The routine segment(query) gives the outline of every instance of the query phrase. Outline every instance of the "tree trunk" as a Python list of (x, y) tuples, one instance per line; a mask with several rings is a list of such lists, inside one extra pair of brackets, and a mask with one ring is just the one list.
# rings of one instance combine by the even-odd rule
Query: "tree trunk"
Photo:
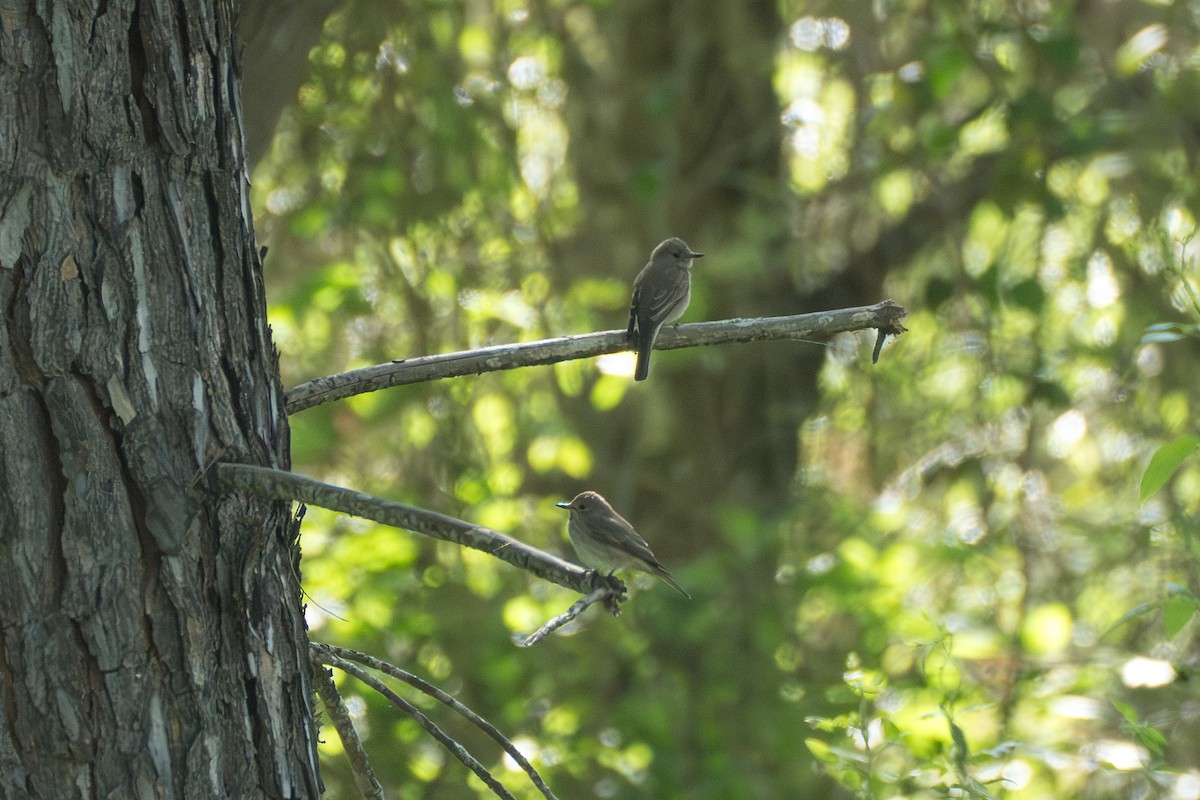
[(319, 794), (306, 637), (298, 588), (296, 528), (287, 505), (210, 494), (206, 468), (219, 459), (288, 468), (288, 434), (275, 355), (266, 324), (260, 262), (251, 226), (242, 141), (233, 0), (202, 4), (120, 0), (91, 4), (56, 0), (7, 0), (0, 9), (0, 508), (0, 797), (313, 797)]

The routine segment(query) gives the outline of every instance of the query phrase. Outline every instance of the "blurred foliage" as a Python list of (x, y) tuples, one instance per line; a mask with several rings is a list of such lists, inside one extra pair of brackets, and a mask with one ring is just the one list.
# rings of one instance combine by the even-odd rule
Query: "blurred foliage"
[[(562, 798), (999, 797), (1200, 797), (1200, 695), (1196, 688), (1200, 495), (1197, 264), (1200, 2), (953, 1), (669, 3), (351, 1), (328, 19), (308, 76), (255, 177), (258, 222), (286, 384), (395, 358), (624, 326), (630, 282), (658, 240), (677, 234), (703, 253), (685, 321), (863, 305), (891, 296), (910, 310), (909, 329), (870, 366), (871, 336), (663, 353), (646, 385), (631, 384), (632, 362), (620, 356), (391, 390), (304, 412), (293, 418), (295, 468), (303, 473), (480, 522), (552, 551), (568, 552), (556, 501), (593, 487), (631, 519), (696, 600), (640, 583), (619, 619), (592, 608), (570, 632), (521, 651), (510, 640), (565, 609), (574, 598), (484, 555), (312, 509), (302, 529), (312, 635), (384, 656), (453, 692), (515, 739)], [(418, 729), (354, 683), (342, 679), (389, 797), (456, 798), (488, 791)], [(525, 799), (535, 791), (484, 737), (446, 718), (445, 725)], [(325, 776), (334, 797), (353, 793), (334, 734), (325, 732)]]

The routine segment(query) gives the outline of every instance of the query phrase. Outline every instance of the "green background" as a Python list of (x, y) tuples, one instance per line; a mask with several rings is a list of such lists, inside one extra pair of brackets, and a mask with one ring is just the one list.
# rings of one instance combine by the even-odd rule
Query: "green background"
[[(630, 519), (694, 599), (640, 576), (619, 619), (594, 606), (567, 631), (526, 650), (511, 642), (567, 608), (576, 596), (477, 552), (310, 508), (301, 534), (311, 636), (382, 656), (454, 693), (516, 741), (561, 798), (997, 797), (1200, 797), (1200, 692), (1196, 691), (1200, 473), (1194, 454), (1198, 379), (1196, 231), (1200, 93), (1200, 5), (1192, 1), (1083, 3), (886, 0), (874, 2), (361, 2), (348, 3), (328, 20), (305, 81), (254, 174), (256, 228), (266, 244), (270, 316), (287, 384), (392, 359), (625, 326), (631, 283), (657, 241), (676, 234), (701, 253), (684, 322), (807, 312), (894, 300), (909, 309), (908, 328), (872, 366), (870, 331), (821, 343), (768, 343), (656, 353), (649, 381), (634, 385), (630, 358), (610, 357), (375, 392), (294, 415), (293, 452), (297, 472), (488, 525), (543, 549), (570, 555), (560, 501), (594, 488)], [(387, 795), (405, 799), (491, 795), (413, 722), (338, 673)], [(540, 796), (490, 740), (419, 694), (402, 688), (522, 798)], [(323, 728), (324, 773), (332, 797), (354, 793), (335, 733)]]

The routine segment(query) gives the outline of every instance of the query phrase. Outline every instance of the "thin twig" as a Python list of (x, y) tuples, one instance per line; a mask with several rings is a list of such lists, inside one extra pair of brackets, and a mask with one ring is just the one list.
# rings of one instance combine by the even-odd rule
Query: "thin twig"
[(355, 781), (363, 798), (370, 800), (383, 800), (384, 795), (382, 787), (375, 776), (368, 757), (352, 721), (350, 714), (334, 682), (330, 673), (314, 654), (311, 660), (315, 685), (328, 714), (338, 734), (351, 767)]
[(336, 667), (357, 678), (380, 694), (415, 720), (453, 755), (469, 768), (498, 796), (507, 800), (515, 800), (514, 796), (505, 789), (478, 760), (473, 757), (463, 746), (440, 729), (429, 717), (395, 692), (379, 679), (357, 665), (326, 650), (321, 656), (322, 661), (327, 665)]
[(535, 769), (509, 739), (490, 723), (445, 691), (390, 663), (352, 649), (316, 642), (309, 644), (318, 655), (329, 653), (380, 671), (405, 682), (448, 706), (479, 728), (501, 746), (527, 774), (535, 786), (549, 800), (558, 800)]
[(514, 636), (514, 640), (520, 647), (529, 647), (538, 643), (555, 630), (571, 621), (592, 604), (610, 596), (612, 591), (607, 588), (600, 588), (581, 598), (571, 605), (567, 611), (552, 618), (536, 631), (526, 637)]
[(624, 587), (620, 581), (561, 559), (496, 531), (445, 515), (325, 483), (293, 473), (266, 467), (221, 462), (216, 465), (217, 482), (224, 491), (240, 490), (276, 500), (293, 500), (368, 519), (479, 550), (549, 581), (584, 594), (605, 586), (617, 594)]
[[(380, 389), (448, 378), (591, 357), (631, 349), (625, 331), (606, 331), (516, 344), (508, 344), (452, 353), (404, 359), (319, 378), (292, 388), (286, 394), (286, 413), (292, 414), (321, 404)], [(875, 305), (780, 317), (737, 319), (665, 327), (655, 342), (655, 349), (663, 350), (689, 347), (777, 340), (807, 340), (827, 337), (840, 332), (877, 328), (896, 334), (903, 329), (898, 323), (908, 312), (889, 299)]]
[(877, 330), (876, 342), (872, 354), (872, 363), (874, 364), (878, 362), (882, 349), (886, 339), (889, 335), (896, 337), (908, 330), (897, 320), (888, 325), (880, 326)]

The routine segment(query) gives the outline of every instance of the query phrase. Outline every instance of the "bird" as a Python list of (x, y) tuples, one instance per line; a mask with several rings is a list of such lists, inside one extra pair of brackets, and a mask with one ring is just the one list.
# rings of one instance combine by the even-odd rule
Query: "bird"
[(703, 257), (702, 253), (694, 252), (681, 238), (673, 237), (662, 241), (653, 251), (650, 259), (637, 276), (634, 283), (627, 336), (636, 347), (637, 359), (634, 377), (636, 381), (645, 380), (648, 374), (650, 354), (661, 327), (680, 318), (690, 302), (690, 279), (693, 259)]
[(636, 532), (631, 524), (615, 511), (605, 498), (593, 491), (585, 491), (576, 495), (571, 501), (555, 503), (558, 507), (569, 510), (568, 533), (573, 546), (583, 564), (595, 570), (604, 571), (611, 575), (618, 570), (632, 567), (661, 579), (687, 598), (692, 598), (658, 561), (643, 538)]

